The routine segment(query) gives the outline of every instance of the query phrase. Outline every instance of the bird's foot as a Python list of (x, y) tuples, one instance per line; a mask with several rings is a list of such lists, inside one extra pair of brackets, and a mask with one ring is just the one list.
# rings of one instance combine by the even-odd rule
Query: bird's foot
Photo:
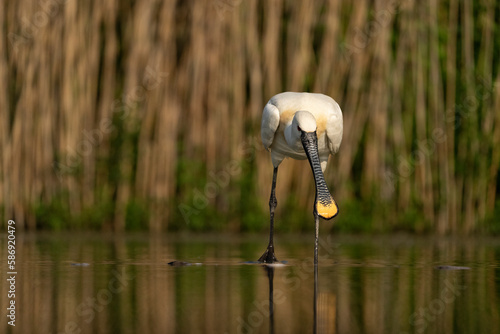
[(274, 253), (274, 249), (268, 247), (266, 251), (264, 253), (258, 260), (258, 262), (265, 263), (274, 263), (279, 262), (275, 256)]

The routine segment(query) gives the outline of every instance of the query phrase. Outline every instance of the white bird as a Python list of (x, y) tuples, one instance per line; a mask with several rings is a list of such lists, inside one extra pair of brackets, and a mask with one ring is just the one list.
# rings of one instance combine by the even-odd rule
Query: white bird
[(277, 262), (274, 252), (273, 236), (274, 224), (274, 212), (277, 205), (275, 191), (278, 167), (285, 158), (289, 157), (300, 160), (308, 159), (314, 176), (316, 187), (316, 193), (313, 211), (316, 225), (315, 242), (315, 264), (317, 264), (318, 252), (319, 218), (330, 219), (338, 215), (338, 206), (329, 191), (323, 175), (327, 165), (329, 155), (337, 153), (341, 143), (343, 131), (343, 121), (342, 112), (338, 104), (330, 97), (322, 94), (285, 92), (273, 96), (266, 105), (263, 111), (261, 127), (261, 136), (264, 147), (271, 152), (272, 162), (274, 167), (271, 194), (269, 202), (270, 212), (270, 237), (267, 249), (259, 259), (259, 262), (270, 263)]

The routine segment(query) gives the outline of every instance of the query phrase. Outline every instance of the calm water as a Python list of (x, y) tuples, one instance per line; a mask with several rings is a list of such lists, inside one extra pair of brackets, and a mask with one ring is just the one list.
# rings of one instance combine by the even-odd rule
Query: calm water
[[(8, 326), (6, 316), (8, 285), (4, 278), (1, 285), (1, 306), (4, 311), (0, 332), (10, 333), (270, 333), (475, 333), (500, 333), (500, 270), (500, 239), (444, 239), (401, 236), (368, 237), (322, 236), (317, 278), (313, 266), (313, 234), (299, 237), (278, 235), (276, 239), (276, 254), (279, 260), (288, 261), (285, 265), (270, 268), (245, 262), (257, 259), (265, 249), (267, 236), (235, 236), (131, 235), (123, 236), (101, 235), (24, 235), (18, 232), (16, 242), (16, 328)], [(4, 277), (8, 271), (6, 235), (0, 243)], [(166, 264), (175, 260), (193, 263), (189, 266), (174, 267)]]

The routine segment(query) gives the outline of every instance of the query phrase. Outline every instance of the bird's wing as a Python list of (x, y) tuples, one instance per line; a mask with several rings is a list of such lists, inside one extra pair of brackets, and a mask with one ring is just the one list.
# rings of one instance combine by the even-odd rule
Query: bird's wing
[(271, 103), (267, 103), (263, 111), (261, 127), (261, 138), (265, 149), (269, 151), (269, 149), (272, 143), (277, 129), (279, 125), (280, 116), (279, 115), (279, 111), (277, 107)]
[(328, 118), (326, 131), (328, 140), (328, 144), (330, 152), (334, 154), (338, 152), (342, 140), (343, 130), (343, 121), (342, 112), (339, 106), (336, 102), (333, 102), (331, 111), (328, 114)]

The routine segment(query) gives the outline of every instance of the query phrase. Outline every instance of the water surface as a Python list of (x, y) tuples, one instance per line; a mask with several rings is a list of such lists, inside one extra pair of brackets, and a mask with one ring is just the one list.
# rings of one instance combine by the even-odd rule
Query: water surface
[[(313, 236), (276, 236), (276, 256), (287, 264), (271, 267), (248, 263), (257, 259), (266, 248), (266, 236), (214, 235), (106, 235), (101, 234), (25, 235), (18, 233), (16, 243), (16, 328), (9, 326), (4, 314), (0, 332), (11, 333), (270, 333), (475, 333), (500, 333), (499, 284), (500, 239), (429, 238), (405, 236), (368, 237), (323, 235), (320, 244), (320, 258), (316, 278), (313, 263)], [(5, 313), (9, 287), (6, 280), (1, 280), (1, 306)], [(1, 239), (0, 252), (2, 259), (7, 259), (6, 237)], [(191, 264), (186, 266), (169, 266), (171, 261), (182, 261)], [(8, 272), (6, 261), (2, 261), (4, 273)]]

